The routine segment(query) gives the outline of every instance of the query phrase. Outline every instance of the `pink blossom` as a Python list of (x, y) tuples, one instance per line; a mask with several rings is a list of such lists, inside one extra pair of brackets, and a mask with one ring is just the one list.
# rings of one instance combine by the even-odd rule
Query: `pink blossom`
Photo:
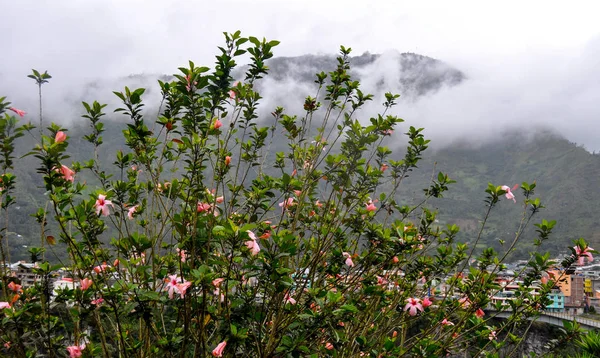
[(315, 203), (315, 205), (319, 208), (321, 208), (323, 205), (318, 199)]
[(64, 180), (67, 181), (74, 182), (74, 176), (75, 172), (66, 166), (65, 165), (61, 165), (61, 167), (58, 171), (62, 174)]
[(223, 356), (223, 352), (226, 346), (227, 342), (226, 341), (222, 341), (224, 342), (219, 343), (216, 347), (212, 352), (213, 357), (221, 357)]
[(220, 284), (226, 279), (222, 278), (217, 278), (212, 281), (212, 284), (216, 287), (220, 287)]
[(354, 267), (354, 263), (353, 262), (350, 254), (346, 252), (343, 252), (343, 256), (346, 258), (345, 263), (348, 267)]
[(488, 338), (489, 338), (490, 341), (495, 340), (497, 338), (496, 333), (496, 331), (491, 331)]
[(211, 209), (211, 205), (207, 203), (198, 203), (197, 206), (197, 211), (198, 213), (202, 213), (207, 211)]
[(61, 143), (65, 141), (67, 137), (66, 133), (62, 131), (58, 131), (55, 136), (55, 143)]
[(12, 291), (15, 293), (21, 292), (22, 290), (22, 285), (17, 284), (14, 282), (10, 282), (7, 287)]
[(475, 312), (475, 315), (479, 318), (481, 318), (485, 316), (485, 312), (480, 308)]
[(296, 197), (300, 197), (302, 193), (302, 191), (300, 190), (295, 190), (293, 191)]
[(70, 358), (78, 358), (82, 356), (82, 351), (85, 350), (87, 344), (83, 343), (81, 345), (77, 346), (69, 346), (66, 348), (70, 356)]
[(394, 256), (392, 260), (394, 263), (398, 263), (399, 262), (399, 258), (396, 256)]
[(325, 346), (326, 349), (329, 350), (333, 350), (334, 348), (333, 344), (329, 342), (327, 342)]
[(222, 196), (217, 197), (215, 200), (217, 201), (215, 202), (220, 204), (224, 202), (224, 197)]
[(113, 263), (113, 267), (114, 265), (115, 267), (119, 265), (120, 262), (119, 259), (115, 259)]
[(461, 297), (463, 298), (459, 299), (459, 302), (463, 308), (466, 308), (470, 306), (471, 304), (471, 302), (468, 297)]
[(232, 90), (228, 91), (228, 92), (230, 99), (235, 99), (236, 97), (236, 93)]
[(91, 301), (91, 304), (96, 305), (101, 305), (104, 301), (105, 300), (101, 297), (97, 299)]
[(286, 304), (287, 303), (291, 303), (289, 304), (294, 305), (296, 304), (296, 300), (289, 295), (289, 293), (286, 293), (284, 299)]
[(93, 280), (86, 278), (80, 281), (81, 287), (82, 290), (84, 291), (91, 287), (93, 283)]
[(383, 133), (384, 136), (388, 136), (392, 135), (394, 131), (391, 129), (386, 129), (388, 130), (384, 130)]
[(93, 268), (94, 271), (98, 274), (104, 271), (109, 268), (111, 267), (105, 263), (104, 261), (102, 265), (99, 265)]
[(374, 212), (377, 211), (377, 207), (374, 204), (372, 200), (369, 200), (368, 203), (364, 204), (366, 205), (366, 210), (370, 212)]
[(444, 326), (454, 326), (454, 323), (450, 321), (445, 318), (444, 318), (441, 323)]
[(8, 308), (12, 307), (11, 306), (8, 302), (0, 302), (0, 310)]
[(426, 308), (432, 305), (432, 301), (428, 298), (430, 297), (425, 297), (422, 302), (423, 307)]
[(578, 264), (580, 265), (584, 265), (585, 261), (586, 257), (587, 258), (589, 263), (593, 262), (593, 257), (591, 251), (594, 249), (590, 247), (586, 247), (586, 248), (582, 250), (579, 246), (575, 246), (574, 248), (576, 252), (576, 254), (578, 258)]
[(390, 167), (388, 165), (384, 163), (385, 164), (382, 164), (380, 169), (383, 173), (384, 172)]
[(182, 249), (178, 248), (175, 249), (180, 257), (180, 261), (183, 263), (187, 262), (186, 261), (186, 251)]
[[(514, 195), (511, 190), (511, 188), (505, 185), (500, 188), (505, 191), (505, 197), (510, 200), (512, 199), (516, 204), (516, 200)], [(518, 188), (518, 184), (512, 188), (512, 190), (516, 190)]]
[(281, 210), (285, 210), (287, 209), (293, 205), (294, 205), (294, 198), (290, 197), (286, 199), (283, 202), (279, 203), (279, 206), (283, 209)]
[(108, 206), (114, 206), (110, 200), (106, 200), (106, 196), (102, 194), (99, 194), (97, 200), (95, 204), (96, 215), (100, 215), (101, 212), (103, 216), (107, 216), (110, 214)]
[(21, 117), (25, 117), (23, 116), (27, 113), (22, 110), (17, 109), (13, 107), (11, 107), (8, 109), (14, 112)]
[(408, 298), (404, 310), (408, 312), (411, 316), (415, 316), (419, 311), (423, 311), (423, 305), (421, 304), (421, 300), (416, 298)]
[(224, 162), (226, 166), (229, 166), (231, 162), (231, 158), (230, 156), (226, 156), (225, 158), (225, 162)]
[(182, 283), (177, 284), (177, 289), (179, 292), (182, 299), (183, 299), (185, 295), (187, 290), (191, 285), (192, 283), (189, 281), (185, 281)]
[(267, 239), (271, 237), (271, 232), (269, 231), (264, 232), (259, 238), (262, 239)]
[(134, 219), (134, 215), (137, 210), (138, 205), (136, 205), (128, 209), (128, 213), (127, 215), (129, 220), (133, 220)]
[(216, 118), (212, 125), (212, 128), (216, 129), (220, 129), (218, 128), (222, 127), (222, 122), (217, 118)]
[(251, 250), (252, 255), (255, 256), (260, 252), (260, 248), (256, 240), (257, 240), (256, 236), (255, 235), (252, 231), (248, 230), (247, 233), (251, 240), (246, 241), (245, 244), (249, 250)]
[(376, 275), (377, 280), (377, 284), (383, 286), (387, 284), (388, 282), (388, 281), (385, 277), (377, 276)]

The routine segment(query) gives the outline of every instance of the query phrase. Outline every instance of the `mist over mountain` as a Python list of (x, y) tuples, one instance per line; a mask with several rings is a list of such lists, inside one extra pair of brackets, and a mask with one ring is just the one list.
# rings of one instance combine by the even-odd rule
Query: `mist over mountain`
[[(556, 234), (545, 247), (557, 253), (569, 244), (569, 240), (584, 236), (594, 246), (600, 243), (599, 225), (594, 210), (595, 203), (600, 199), (600, 156), (590, 153), (581, 146), (544, 127), (533, 127), (526, 130), (513, 127), (498, 127), (495, 133), (482, 131), (479, 138), (475, 138), (466, 130), (454, 132), (445, 129), (444, 118), (431, 118), (429, 123), (420, 120), (419, 111), (425, 105), (463, 90), (471, 80), (467, 74), (442, 61), (411, 53), (390, 52), (381, 55), (366, 53), (350, 58), (351, 74), (360, 81), (363, 92), (374, 94), (374, 100), (356, 115), (362, 122), (382, 111), (383, 93), (388, 91), (403, 94), (394, 112), (407, 120), (385, 144), (395, 149), (397, 160), (402, 156), (403, 134), (407, 126), (426, 127), (425, 136), (433, 139), (432, 149), (426, 153), (419, 170), (411, 174), (401, 195), (406, 204), (426, 188), (433, 172), (443, 171), (457, 182), (446, 197), (431, 202), (440, 209), (439, 224), (456, 223), (462, 227), (461, 240), (472, 241), (476, 235), (484, 210), (485, 188), (488, 182), (508, 186), (525, 181), (538, 183), (537, 193), (547, 207), (529, 226), (543, 218), (557, 220)], [(126, 117), (111, 112), (120, 105), (111, 91), (120, 91), (125, 84), (131, 88), (145, 87), (146, 119), (150, 124), (155, 120), (160, 96), (156, 79), (169, 80), (172, 76), (138, 74), (119, 78), (104, 78), (89, 82), (81, 87), (73, 86), (58, 100), (52, 86), (60, 86), (60, 78), (54, 78), (44, 90), (52, 100), (45, 100), (45, 120), (58, 122), (70, 128), (70, 151), (73, 161), (82, 161), (92, 154), (91, 145), (80, 138), (87, 133), (87, 122), (82, 118), (81, 100), (107, 102), (106, 131), (100, 157), (105, 167), (110, 167), (116, 150), (125, 149), (121, 132), (125, 127)], [(263, 98), (260, 108), (261, 120), (270, 117), (269, 113), (277, 106), (284, 106), (290, 114), (302, 114), (303, 97), (316, 93), (315, 73), (334, 69), (336, 60), (334, 55), (307, 55), (296, 57), (282, 57), (269, 60), (270, 74), (256, 84)], [(17, 258), (26, 258), (26, 246), (39, 245), (39, 231), (30, 215), (44, 205), (45, 199), (34, 169), (37, 164), (30, 156), (21, 160), (16, 170), (18, 180), (17, 206), (10, 229), (15, 237), (10, 239)], [(503, 200), (493, 214), (480, 242), (481, 247), (493, 246), (499, 250), (504, 249), (499, 240), (510, 242), (517, 228), (504, 226), (504, 222), (519, 222), (522, 206)], [(18, 148), (18, 154), (25, 154), (35, 143), (27, 137)], [(535, 233), (531, 230), (518, 248), (531, 248)], [(84, 170), (76, 179), (94, 184), (92, 176)], [(243, 67), (233, 76), (241, 79)], [(28, 111), (33, 114), (37, 108), (32, 104)], [(284, 146), (284, 137), (277, 133), (282, 140), (278, 145)], [(27, 117), (36, 123), (35, 115)], [(445, 124), (457, 127), (457, 122)]]

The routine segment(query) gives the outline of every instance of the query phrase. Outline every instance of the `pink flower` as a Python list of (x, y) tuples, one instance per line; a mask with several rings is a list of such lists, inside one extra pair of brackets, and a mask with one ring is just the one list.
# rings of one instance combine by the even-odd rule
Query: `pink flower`
[(422, 302), (423, 307), (426, 308), (432, 305), (432, 301), (428, 298), (430, 297), (425, 297)]
[(587, 258), (589, 263), (593, 262), (593, 257), (591, 251), (594, 249), (590, 247), (586, 247), (586, 248), (582, 250), (579, 246), (575, 246), (574, 248), (576, 252), (576, 254), (578, 258), (578, 264), (580, 265), (584, 265), (585, 259), (586, 258)]
[(329, 350), (333, 350), (334, 348), (333, 344), (329, 342), (327, 342), (325, 346), (326, 349)]
[(61, 167), (58, 171), (62, 174), (64, 180), (67, 181), (74, 182), (74, 176), (75, 172), (66, 166), (65, 165), (61, 165)]
[(287, 303), (291, 303), (289, 304), (294, 305), (296, 304), (296, 300), (289, 295), (289, 293), (286, 293), (284, 299), (286, 304)]
[(228, 166), (229, 166), (231, 162), (231, 158), (230, 156), (226, 156), (225, 159), (225, 165)]
[(187, 290), (191, 285), (192, 283), (189, 281), (185, 281), (182, 283), (177, 284), (177, 289), (179, 292), (182, 299), (183, 299), (185, 295)]
[(224, 197), (222, 196), (217, 197), (215, 200), (217, 201), (215, 202), (220, 204), (224, 202)]
[[(516, 204), (516, 200), (514, 195), (511, 190), (511, 188), (505, 185), (500, 188), (505, 191), (505, 197), (510, 200), (512, 199)], [(512, 189), (512, 190), (516, 190), (518, 188), (518, 184), (516, 184)]]
[(115, 267), (119, 265), (120, 262), (119, 259), (115, 259), (113, 263), (113, 267), (114, 265)]
[(82, 351), (85, 350), (86, 344), (84, 343), (80, 344), (82, 345), (76, 346), (69, 346), (66, 348), (70, 356), (70, 358), (78, 358), (82, 356)]
[(58, 131), (55, 136), (55, 143), (61, 143), (65, 141), (67, 137), (66, 133), (62, 131)]
[(175, 292), (179, 292), (179, 288), (178, 287), (179, 281), (177, 275), (169, 275), (167, 280), (166, 278), (167, 283), (167, 287), (169, 299), (173, 299), (174, 298), (174, 294)]
[(283, 201), (284, 202), (279, 203), (279, 206), (283, 209), (281, 210), (285, 210), (287, 209), (293, 205), (294, 205), (294, 199), (291, 197), (288, 198)]
[(392, 135), (394, 131), (391, 129), (387, 129), (389, 130), (384, 130), (383, 133), (384, 136), (388, 136)]
[(95, 204), (96, 215), (100, 215), (101, 212), (103, 216), (107, 216), (110, 215), (108, 205), (115, 207), (114, 206), (110, 200), (106, 200), (106, 196), (102, 194), (99, 194), (97, 200)]
[(84, 291), (91, 287), (93, 283), (93, 280), (86, 278), (80, 281), (81, 287), (82, 290)]
[(496, 333), (496, 331), (491, 331), (488, 338), (489, 338), (490, 341), (495, 340), (497, 338)]
[(464, 297), (460, 299), (459, 298), (459, 302), (463, 308), (466, 308), (470, 306), (471, 304), (471, 303), (468, 297)]
[(7, 287), (12, 291), (15, 293), (21, 292), (22, 290), (22, 286), (14, 282), (10, 282)]
[(549, 280), (547, 276), (543, 276), (541, 279), (542, 284), (547, 284)]
[(385, 278), (380, 276), (376, 276), (377, 280), (377, 284), (383, 286), (387, 284), (388, 282), (389, 281)]
[(176, 248), (176, 252), (177, 250), (179, 257), (180, 255), (180, 261), (183, 263), (187, 262), (186, 261), (186, 251), (179, 248)]
[(373, 200), (369, 200), (367, 204), (365, 204), (366, 206), (366, 210), (370, 212), (374, 212), (377, 211), (377, 208), (372, 201)]
[(104, 299), (103, 298), (99, 298), (94, 300), (93, 301), (92, 299), (91, 304), (95, 305), (99, 305), (103, 303), (104, 301)]
[(101, 265), (97, 266), (92, 269), (98, 274), (104, 271), (109, 268), (111, 267), (105, 263), (107, 262), (105, 262)]
[(354, 267), (354, 263), (353, 262), (350, 254), (346, 252), (343, 252), (343, 256), (346, 258), (345, 263), (348, 267)]
[(227, 341), (222, 341), (224, 342), (219, 343), (216, 347), (212, 352), (213, 357), (222, 357), (224, 349), (225, 349), (227, 343), (225, 342)]
[(11, 107), (8, 109), (14, 112), (21, 117), (25, 117), (23, 116), (27, 113), (23, 111), (15, 108), (13, 107)]
[(8, 308), (12, 307), (11, 306), (8, 302), (0, 302), (0, 310)]
[(222, 122), (217, 118), (216, 118), (212, 125), (212, 128), (215, 129), (220, 129), (218, 128), (222, 127)]
[(267, 239), (271, 237), (271, 233), (270, 231), (266, 231), (266, 232), (262, 234), (259, 238), (262, 239)]
[(479, 318), (481, 318), (485, 316), (485, 312), (480, 308), (475, 312), (475, 315)]
[(388, 165), (384, 163), (385, 164), (382, 164), (380, 169), (383, 173), (384, 172), (390, 167)]
[(212, 281), (212, 284), (216, 287), (220, 287), (220, 284), (226, 279), (222, 278), (217, 278)]
[(423, 307), (421, 303), (421, 300), (416, 298), (408, 298), (404, 310), (408, 312), (411, 316), (415, 316), (419, 311), (423, 311)]
[(302, 193), (302, 191), (300, 190), (294, 190), (294, 193), (296, 197), (300, 197)]
[(128, 213), (127, 215), (129, 220), (133, 220), (134, 219), (134, 215), (136, 211), (138, 206), (136, 205), (128, 209)]
[(315, 205), (319, 208), (321, 208), (323, 205), (318, 199), (315, 203)]
[(441, 323), (444, 326), (454, 326), (454, 323), (450, 321), (449, 321), (445, 318), (444, 318)]
[(228, 91), (228, 92), (230, 99), (235, 99), (236, 97), (236, 95), (234, 91), (232, 90)]
[(198, 213), (202, 213), (207, 211), (211, 209), (211, 205), (207, 203), (198, 203), (197, 206), (197, 211)]
[(394, 263), (398, 263), (399, 262), (399, 258), (396, 256), (394, 256), (392, 260), (393, 260)]
[(260, 248), (256, 240), (257, 240), (256, 236), (255, 235), (252, 231), (248, 230), (247, 232), (251, 240), (246, 241), (245, 244), (249, 250), (251, 250), (252, 255), (255, 256), (260, 252)]

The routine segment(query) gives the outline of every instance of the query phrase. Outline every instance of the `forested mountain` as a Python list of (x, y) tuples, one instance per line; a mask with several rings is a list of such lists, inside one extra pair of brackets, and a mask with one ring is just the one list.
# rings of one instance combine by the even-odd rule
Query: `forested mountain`
[[(594, 248), (600, 243), (600, 232), (595, 207), (600, 197), (600, 157), (551, 132), (542, 131), (535, 133), (511, 133), (500, 140), (475, 147), (465, 144), (459, 137), (454, 144), (426, 152), (419, 170), (411, 173), (401, 193), (402, 200), (409, 204), (414, 196), (422, 196), (422, 189), (426, 188), (433, 172), (442, 171), (457, 181), (444, 198), (433, 200), (429, 203), (440, 210), (439, 224), (455, 223), (462, 227), (462, 240), (469, 241), (475, 237), (485, 210), (484, 191), (489, 181), (497, 185), (512, 185), (525, 181), (537, 183), (536, 195), (540, 196), (546, 208), (528, 226), (544, 218), (558, 220), (555, 234), (545, 247), (556, 253), (564, 252), (571, 239), (585, 236)], [(46, 205), (47, 199), (41, 186), (41, 180), (34, 171), (37, 165), (34, 157), (25, 157), (18, 160), (16, 171), (18, 186), (16, 200), (9, 221), (9, 237), (13, 259), (27, 259), (27, 246), (40, 246), (40, 229), (30, 215)], [(408, 100), (434, 92), (445, 86), (458, 86), (468, 78), (465, 74), (440, 61), (415, 54), (396, 54), (397, 73), (389, 74), (402, 90), (404, 97)], [(316, 72), (332, 70), (336, 63), (334, 56), (318, 56), (309, 55), (293, 58), (275, 58), (269, 63), (271, 74), (268, 81), (312, 84)], [(503, 201), (493, 212), (480, 247), (493, 246), (501, 250), (500, 240), (511, 242), (522, 214), (522, 205)], [(92, 156), (92, 146), (81, 138), (88, 133), (88, 123), (82, 118), (47, 118), (47, 122), (56, 121), (69, 128), (69, 151), (72, 157), (66, 162), (87, 160)], [(105, 118), (104, 144), (99, 157), (105, 167), (110, 167), (114, 161), (115, 152), (120, 149), (126, 150), (121, 132), (126, 124), (122, 115), (110, 113)], [(389, 65), (389, 58), (383, 64), (381, 56), (366, 53), (351, 59), (350, 63), (358, 80), (370, 80), (378, 90), (378, 83), (389, 79), (367, 79), (372, 72), (370, 68)], [(17, 154), (22, 155), (35, 145), (36, 139), (27, 135), (18, 143)], [(77, 174), (77, 181), (95, 182), (91, 173), (84, 171)], [(518, 248), (531, 248), (535, 232), (531, 231)], [(134, 76), (117, 82), (148, 82), (147, 76)], [(146, 120), (150, 123), (156, 119), (156, 108), (149, 105)], [(285, 145), (285, 137), (277, 133), (275, 149)], [(391, 141), (402, 138), (403, 127), (394, 133)], [(516, 190), (517, 199), (521, 199), (520, 190)], [(98, 84), (94, 84), (93, 94), (98, 90)], [(526, 250), (519, 250), (516, 254), (525, 254)], [(268, 86), (270, 82), (263, 82), (262, 86)], [(156, 84), (152, 92), (159, 91)], [(107, 88), (107, 92), (120, 88)], [(404, 154), (399, 150), (398, 159)]]

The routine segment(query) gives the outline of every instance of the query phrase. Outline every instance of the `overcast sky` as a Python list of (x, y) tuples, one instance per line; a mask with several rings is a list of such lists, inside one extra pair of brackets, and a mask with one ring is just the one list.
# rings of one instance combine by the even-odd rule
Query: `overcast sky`
[[(264, 1), (86, 0), (0, 0), (0, 42), (3, 48), (0, 63), (0, 96), (8, 95), (15, 106), (23, 105), (31, 114), (37, 110), (26, 98), (35, 98), (36, 90), (31, 80), (26, 78), (31, 68), (49, 71), (54, 77), (47, 87), (49, 101), (98, 78), (110, 78), (136, 73), (172, 73), (189, 59), (202, 64), (212, 64), (216, 46), (222, 43), (222, 31), (242, 30), (243, 34), (280, 40), (276, 55), (291, 56), (309, 53), (335, 53), (341, 44), (352, 47), (357, 55), (367, 50), (373, 53), (414, 52), (440, 59), (465, 72), (470, 80), (458, 87), (447, 89), (400, 108), (400, 115), (416, 126), (425, 126), (435, 135), (481, 134), (483, 139), (496, 135), (500, 128), (529, 124), (533, 126), (547, 125), (590, 150), (600, 150), (600, 2), (596, 1), (372, 1), (289, 0)], [(65, 119), (74, 114), (65, 112)]]

